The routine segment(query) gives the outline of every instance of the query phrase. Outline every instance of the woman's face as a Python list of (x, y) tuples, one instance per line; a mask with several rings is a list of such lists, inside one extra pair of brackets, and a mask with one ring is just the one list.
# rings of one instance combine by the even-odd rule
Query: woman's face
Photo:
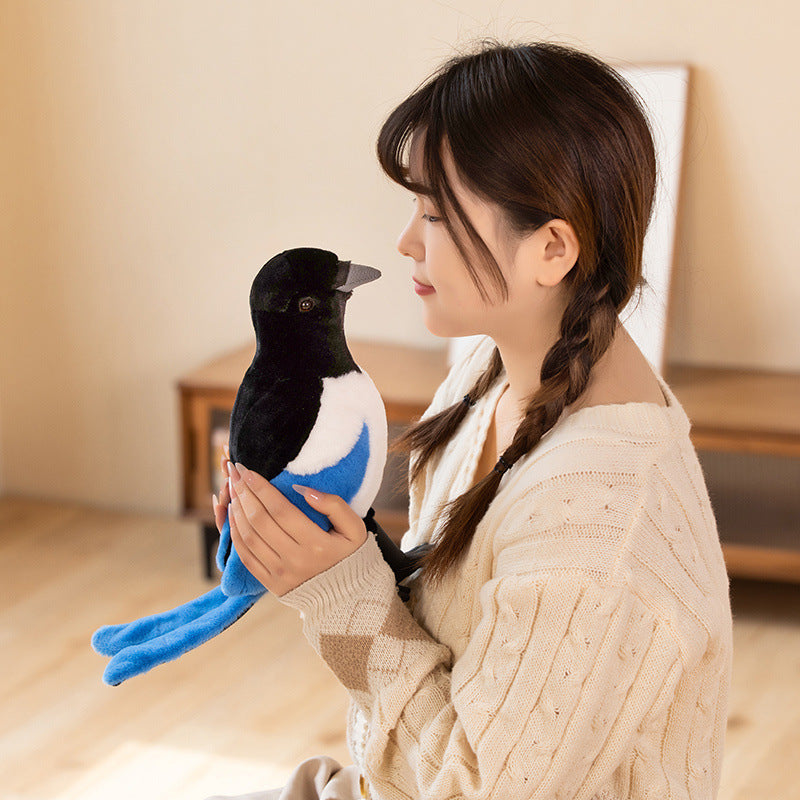
[[(449, 153), (444, 153), (445, 170), (450, 184), (462, 208), (498, 263), (508, 287), (508, 296), (505, 300), (488, 277), (481, 280), (489, 297), (485, 300), (471, 278), (461, 255), (431, 199), (415, 194), (412, 214), (397, 243), (398, 250), (414, 262), (412, 277), (414, 289), (424, 304), (426, 327), (436, 336), (453, 337), (485, 333), (493, 338), (513, 336), (516, 329), (530, 331), (537, 317), (564, 292), (560, 285), (555, 289), (540, 284), (541, 265), (535, 263), (537, 252), (544, 252), (548, 232), (544, 228), (523, 237), (514, 237), (507, 229), (498, 206), (484, 201), (467, 190), (459, 180)], [(410, 152), (412, 179), (424, 184), (420, 169), (421, 155), (420, 137), (415, 137)], [(454, 217), (453, 224), (481, 276), (481, 262), (459, 220)], [(563, 313), (563, 302), (552, 313)]]
[[(414, 289), (424, 304), (426, 325), (433, 335), (445, 337), (484, 333), (491, 307), (483, 298), (472, 280), (462, 257), (437, 209), (430, 198), (415, 194), (411, 216), (397, 243), (398, 251), (414, 260), (412, 279)], [(460, 183), (455, 183), (448, 169), (448, 176), (458, 199), (477, 231), (489, 246), (498, 223), (491, 208), (464, 191)], [(421, 157), (420, 137), (415, 137), (411, 150), (411, 172), (414, 180), (424, 183), (419, 168)], [(469, 246), (469, 241), (464, 231), (461, 239)], [(460, 228), (456, 218), (452, 223)]]

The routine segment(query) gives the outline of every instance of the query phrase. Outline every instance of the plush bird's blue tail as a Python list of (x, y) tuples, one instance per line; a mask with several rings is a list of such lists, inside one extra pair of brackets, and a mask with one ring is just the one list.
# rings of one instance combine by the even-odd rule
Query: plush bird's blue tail
[(129, 678), (148, 671), (158, 665), (175, 659), (218, 635), (242, 616), (267, 590), (249, 573), (231, 545), (230, 528), (227, 518), (220, 535), (220, 543), (217, 554), (217, 564), (228, 579), (225, 587), (220, 586), (178, 607), (124, 624), (103, 626), (94, 633), (91, 643), (97, 653), (111, 658), (102, 679), (109, 685), (117, 685)]
[(175, 659), (206, 642), (230, 626), (255, 604), (261, 595), (228, 597), (217, 587), (206, 594), (172, 610), (123, 625), (107, 626), (99, 629), (92, 638), (92, 645), (98, 653), (112, 657), (104, 672), (103, 681), (110, 685), (117, 685), (129, 678), (148, 671), (158, 665)]

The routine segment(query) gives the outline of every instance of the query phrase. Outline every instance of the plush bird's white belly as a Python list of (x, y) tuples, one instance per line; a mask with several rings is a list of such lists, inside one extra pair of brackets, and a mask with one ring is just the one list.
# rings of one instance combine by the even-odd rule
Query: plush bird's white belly
[(366, 422), (369, 434), (369, 457), (362, 485), (350, 503), (351, 507), (362, 517), (366, 514), (380, 486), (386, 459), (387, 445), (387, 427), (385, 411), (382, 399), (370, 377), (364, 371), (350, 373), (336, 378), (324, 377), (320, 409), (316, 422), (305, 444), (296, 458), (285, 469), (296, 474), (311, 474), (333, 466), (352, 450)]

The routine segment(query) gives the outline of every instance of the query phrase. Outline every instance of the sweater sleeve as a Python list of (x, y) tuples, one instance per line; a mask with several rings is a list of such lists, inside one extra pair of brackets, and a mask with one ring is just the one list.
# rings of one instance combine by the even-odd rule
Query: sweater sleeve
[(680, 651), (669, 629), (627, 586), (607, 583), (577, 571), (573, 574), (510, 571), (496, 574), (480, 591), (481, 618), (463, 654), (454, 663), (451, 651), (428, 635), (396, 595), (392, 575), (371, 538), (345, 561), (280, 598), (302, 612), (306, 636), (370, 720), (364, 771), (376, 798), (504, 798), (593, 798), (629, 751), (637, 730), (651, 719), (665, 714), (681, 672)]

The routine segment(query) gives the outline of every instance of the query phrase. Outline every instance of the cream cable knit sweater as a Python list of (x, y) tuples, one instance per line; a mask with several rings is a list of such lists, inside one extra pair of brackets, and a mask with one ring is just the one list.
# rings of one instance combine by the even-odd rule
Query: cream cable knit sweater
[[(689, 437), (689, 421), (669, 387), (659, 378), (668, 406), (640, 403), (589, 407), (562, 417), (532, 453), (508, 471), (461, 564), (434, 590), (418, 579), (408, 606), (402, 603), (372, 537), (351, 557), (280, 598), (303, 613), (305, 635), (352, 695), (349, 744), (375, 799), (449, 798), (621, 800), (625, 798), (714, 798), (719, 782), (731, 663), (731, 617), (726, 573), (704, 479)], [(440, 505), (464, 491), (472, 481), (491, 418), (504, 385), (502, 378), (469, 412), (458, 433), (413, 489), (405, 548), (432, 539)], [(462, 398), (487, 363), (493, 344), (487, 339), (449, 373), (428, 411), (435, 412)]]

